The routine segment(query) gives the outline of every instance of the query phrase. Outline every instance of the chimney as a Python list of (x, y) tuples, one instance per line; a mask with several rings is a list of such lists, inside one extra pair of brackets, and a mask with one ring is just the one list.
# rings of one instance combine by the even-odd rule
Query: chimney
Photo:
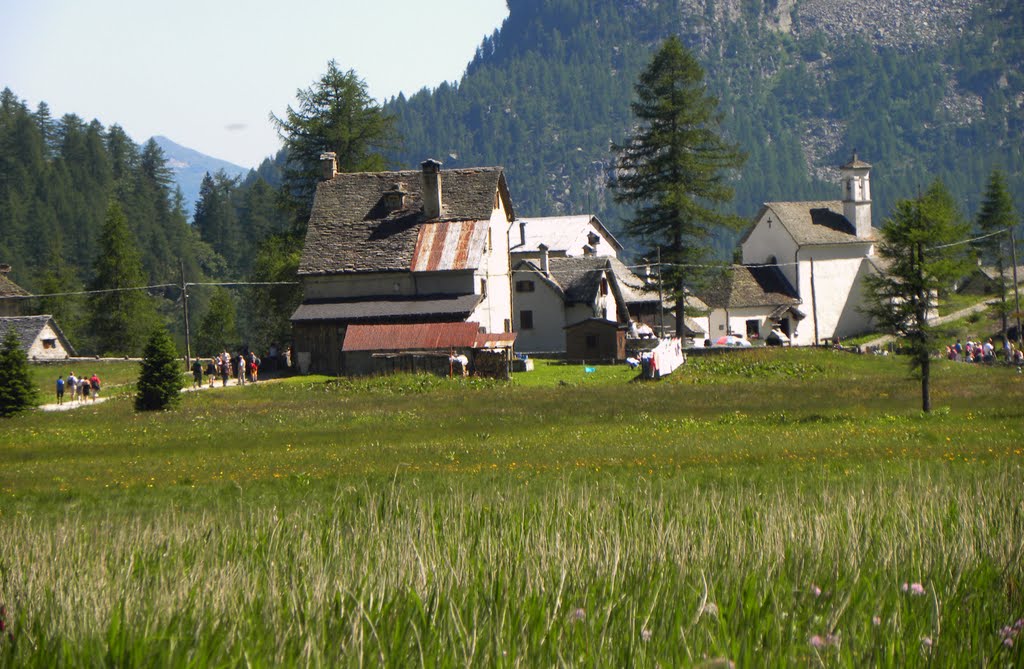
[(601, 236), (592, 231), (588, 235), (588, 242), (590, 246), (594, 249), (596, 254), (596, 249), (601, 240)]
[(583, 245), (583, 253), (584, 257), (591, 257), (595, 255), (595, 250), (593, 246), (589, 245)]
[(440, 173), (441, 163), (431, 158), (421, 163), (423, 178), (423, 212), (426, 219), (435, 219), (440, 217), (442, 206), (442, 181)]
[(335, 152), (326, 152), (320, 155), (321, 177), (322, 180), (332, 180), (337, 174), (337, 157)]
[(0, 264), (0, 275), (5, 275), (10, 273), (12, 269), (11, 265), (6, 263), (2, 263), (4, 264)]
[(546, 276), (550, 276), (549, 267), (549, 257), (548, 253), (549, 247), (542, 243), (537, 246), (540, 252), (540, 258), (541, 272)]
[(383, 194), (383, 200), (385, 208), (389, 213), (401, 210), (405, 208), (405, 199), (408, 193), (405, 190), (405, 185), (399, 182), (392, 185), (390, 189)]
[(525, 247), (526, 243), (526, 221), (520, 221), (519, 225), (520, 229), (520, 235), (521, 239), (520, 244), (521, 246)]

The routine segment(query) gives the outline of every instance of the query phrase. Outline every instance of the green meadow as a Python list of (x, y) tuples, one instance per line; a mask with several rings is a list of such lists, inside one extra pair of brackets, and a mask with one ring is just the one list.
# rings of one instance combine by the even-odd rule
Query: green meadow
[(757, 350), (696, 358), (661, 382), (639, 382), (627, 367), (585, 368), (544, 362), (509, 383), (407, 376), (359, 380), (300, 377), (187, 395), (173, 413), (137, 414), (125, 398), (61, 413), (31, 412), (0, 423), (0, 604), (4, 605), (0, 666), (651, 666), (1023, 666), (1024, 616), (1024, 377), (1011, 368), (939, 362), (934, 371), (932, 415), (920, 414), (918, 388), (902, 359), (813, 350)]

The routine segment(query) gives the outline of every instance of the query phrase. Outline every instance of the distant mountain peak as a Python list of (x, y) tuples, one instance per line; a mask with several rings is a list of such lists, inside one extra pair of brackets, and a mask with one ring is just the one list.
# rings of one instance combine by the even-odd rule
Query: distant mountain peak
[(222, 170), (230, 176), (241, 177), (248, 173), (249, 169), (221, 159), (215, 158), (179, 144), (164, 136), (151, 137), (164, 153), (169, 168), (173, 171), (175, 181), (182, 191), (185, 201), (186, 210), (190, 217), (194, 213), (195, 205), (198, 199), (201, 182), (206, 173), (212, 174)]

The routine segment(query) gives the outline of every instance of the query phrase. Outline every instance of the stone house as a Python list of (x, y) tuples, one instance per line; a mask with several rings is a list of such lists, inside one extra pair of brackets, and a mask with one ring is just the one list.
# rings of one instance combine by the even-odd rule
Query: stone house
[(336, 374), (342, 372), (342, 351), (347, 326), (357, 324), (476, 322), (483, 333), (503, 333), (512, 331), (512, 314), (508, 232), (514, 213), (505, 175), (501, 167), (443, 170), (437, 161), (426, 160), (418, 171), (338, 174), (334, 153), (322, 156), (323, 180), (318, 184), (298, 272), (303, 290), (303, 301), (292, 315), (294, 349), (300, 370)]
[(74, 349), (54, 320), (51, 315), (32, 315), (30, 316), (16, 316), (0, 317), (0, 342), (6, 337), (9, 330), (14, 330), (17, 334), (23, 350), (29, 359), (35, 361), (49, 361), (64, 360), (76, 354)]

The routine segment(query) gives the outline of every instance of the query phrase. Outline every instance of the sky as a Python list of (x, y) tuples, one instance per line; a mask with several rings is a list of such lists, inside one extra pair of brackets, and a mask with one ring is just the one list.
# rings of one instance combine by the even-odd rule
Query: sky
[(89, 121), (96, 118), (105, 126), (119, 123), (137, 143), (160, 134), (179, 144), (244, 167), (254, 167), (281, 147), (268, 114), (283, 115), (287, 106), (296, 104), (296, 90), (309, 87), (324, 73), (331, 58), (344, 70), (352, 69), (366, 82), (369, 94), (379, 101), (459, 79), (483, 38), (498, 28), (508, 13), (505, 0), (275, 0), (173, 0), (0, 0), (0, 89), (7, 87), (33, 109), (44, 100), (55, 118), (71, 112)]

